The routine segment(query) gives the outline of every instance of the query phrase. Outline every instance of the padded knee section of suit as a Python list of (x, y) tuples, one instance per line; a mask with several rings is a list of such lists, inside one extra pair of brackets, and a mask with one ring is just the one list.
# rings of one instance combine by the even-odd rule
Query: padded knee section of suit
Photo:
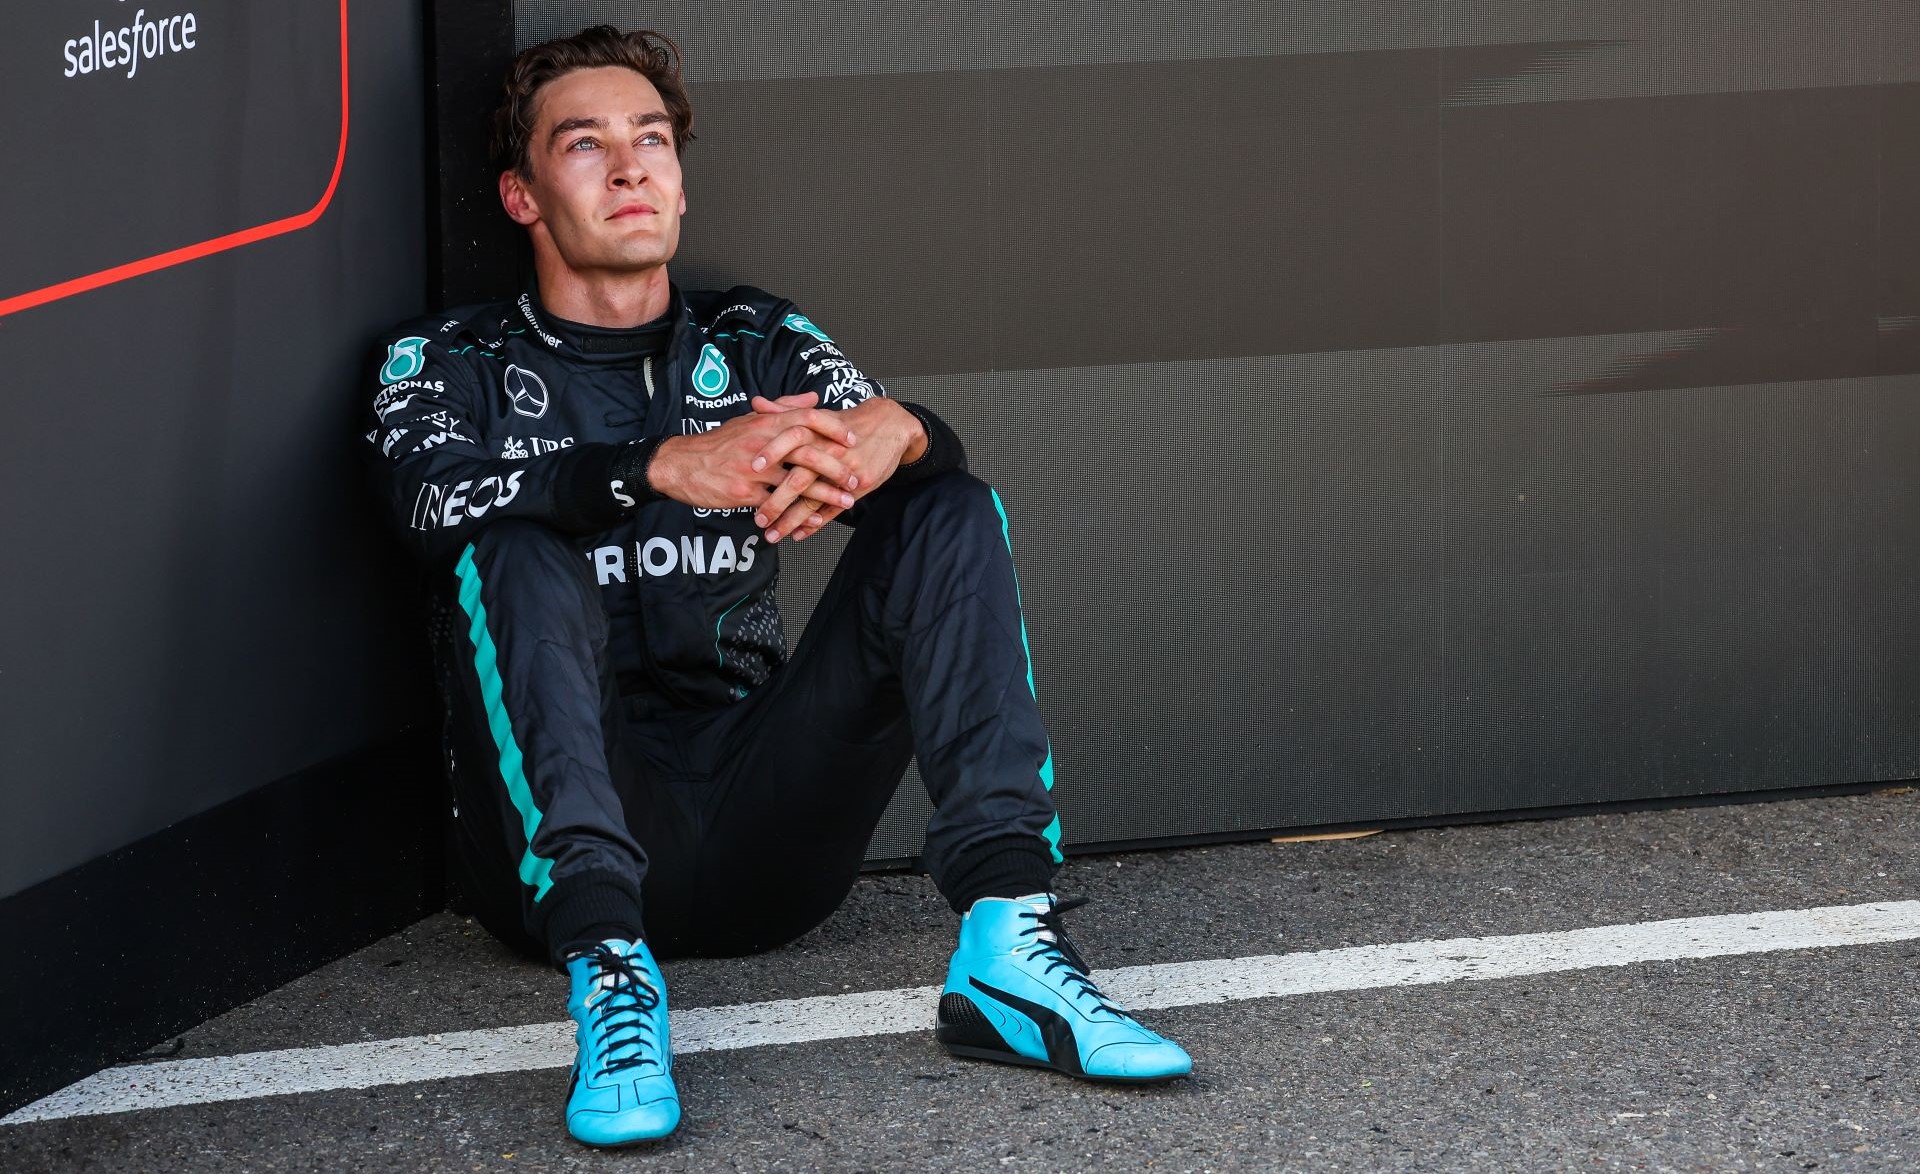
[(489, 523), (472, 541), (486, 586), (485, 599), (489, 623), (498, 642), (502, 631), (514, 631), (526, 636), (547, 636), (569, 642), (583, 640), (596, 648), (604, 642), (606, 621), (603, 602), (590, 565), (570, 540), (546, 525), (510, 517)]
[(587, 598), (599, 599), (590, 565), (579, 553), (574, 543), (560, 532), (540, 523), (518, 518), (503, 518), (490, 523), (474, 536), (472, 543), (478, 555), (488, 568), (486, 573), (489, 580), (516, 578), (531, 572), (546, 578), (557, 576), (580, 587)]
[(934, 476), (907, 488), (911, 508), (917, 511), (957, 511), (963, 515), (978, 514), (983, 519), (991, 519), (991, 530), (998, 536), (1000, 521), (992, 503), (992, 491), (985, 481), (963, 471), (952, 471)]
[(479, 551), (511, 549), (516, 556), (547, 550), (571, 556), (574, 549), (569, 539), (551, 527), (530, 519), (509, 517), (492, 520), (473, 535), (471, 542)]

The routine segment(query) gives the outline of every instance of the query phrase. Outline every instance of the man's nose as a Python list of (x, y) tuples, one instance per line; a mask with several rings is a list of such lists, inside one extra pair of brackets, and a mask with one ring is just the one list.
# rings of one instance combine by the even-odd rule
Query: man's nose
[(647, 172), (643, 155), (630, 145), (618, 145), (613, 148), (610, 161), (610, 183), (614, 186), (634, 186), (645, 180)]

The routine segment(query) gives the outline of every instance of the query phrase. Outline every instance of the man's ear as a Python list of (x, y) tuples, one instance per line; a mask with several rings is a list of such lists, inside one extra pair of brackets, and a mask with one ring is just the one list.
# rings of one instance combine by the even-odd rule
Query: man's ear
[(530, 226), (541, 219), (537, 202), (518, 171), (510, 169), (500, 173), (498, 184), (500, 200), (508, 216), (521, 226)]
[(684, 217), (687, 210), (687, 202), (684, 188), (682, 188), (679, 196), (677, 216)]

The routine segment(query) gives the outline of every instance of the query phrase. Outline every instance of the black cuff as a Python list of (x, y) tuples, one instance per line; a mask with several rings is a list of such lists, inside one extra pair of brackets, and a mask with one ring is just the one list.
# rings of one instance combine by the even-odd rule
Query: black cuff
[(921, 405), (895, 400), (922, 422), (928, 441), (926, 451), (915, 461), (898, 467), (891, 480), (906, 483), (922, 480), (948, 471), (966, 468), (965, 450), (957, 434), (931, 410)]
[(534, 906), (532, 931), (547, 947), (552, 964), (563, 970), (568, 957), (603, 941), (617, 938), (631, 940), (643, 937), (642, 900), (638, 885), (625, 876), (609, 872), (591, 872), (560, 879)]
[(647, 469), (665, 437), (650, 437), (638, 441), (615, 444), (590, 443), (576, 446), (554, 457), (566, 460), (569, 466), (555, 480), (555, 520), (562, 528), (578, 533), (590, 533), (606, 529), (629, 517), (635, 509), (665, 497), (650, 487)]
[[(667, 437), (655, 436), (622, 445), (609, 470), (609, 492), (624, 513), (653, 502), (665, 499), (665, 495), (652, 488), (649, 478), (651, 463)], [(631, 505), (619, 499), (623, 495), (632, 499)], [(618, 491), (613, 488), (613, 482), (621, 483)]]
[(1044, 840), (1036, 836), (1021, 836), (991, 840), (960, 855), (948, 868), (944, 894), (955, 912), (964, 914), (976, 900), (985, 897), (1015, 898), (1050, 891), (1054, 870), (1051, 855)]

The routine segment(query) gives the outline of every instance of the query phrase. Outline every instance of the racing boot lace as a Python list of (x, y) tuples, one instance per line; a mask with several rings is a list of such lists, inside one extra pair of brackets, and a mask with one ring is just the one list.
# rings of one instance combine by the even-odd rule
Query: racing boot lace
[(660, 1004), (661, 996), (647, 975), (609, 944), (602, 943), (579, 955), (598, 969), (598, 990), (586, 998), (594, 1031), (601, 1039), (602, 1073), (612, 1074), (643, 1067), (663, 1068), (650, 1012)]
[[(1132, 1021), (1127, 1012), (1109, 1000), (1091, 980), (1089, 967), (1066, 933), (1063, 922), (1063, 914), (1091, 903), (1087, 896), (1050, 900), (1048, 911), (1043, 913), (1028, 907), (1019, 917), (1031, 923), (1021, 930), (1022, 945), (1015, 948), (1015, 953), (1033, 961), (1046, 963), (1041, 973), (1067, 990), (1076, 1003), (1086, 1006), (1089, 1014), (1104, 1013), (1123, 1020)], [(1056, 970), (1066, 971), (1058, 979), (1053, 978)]]

